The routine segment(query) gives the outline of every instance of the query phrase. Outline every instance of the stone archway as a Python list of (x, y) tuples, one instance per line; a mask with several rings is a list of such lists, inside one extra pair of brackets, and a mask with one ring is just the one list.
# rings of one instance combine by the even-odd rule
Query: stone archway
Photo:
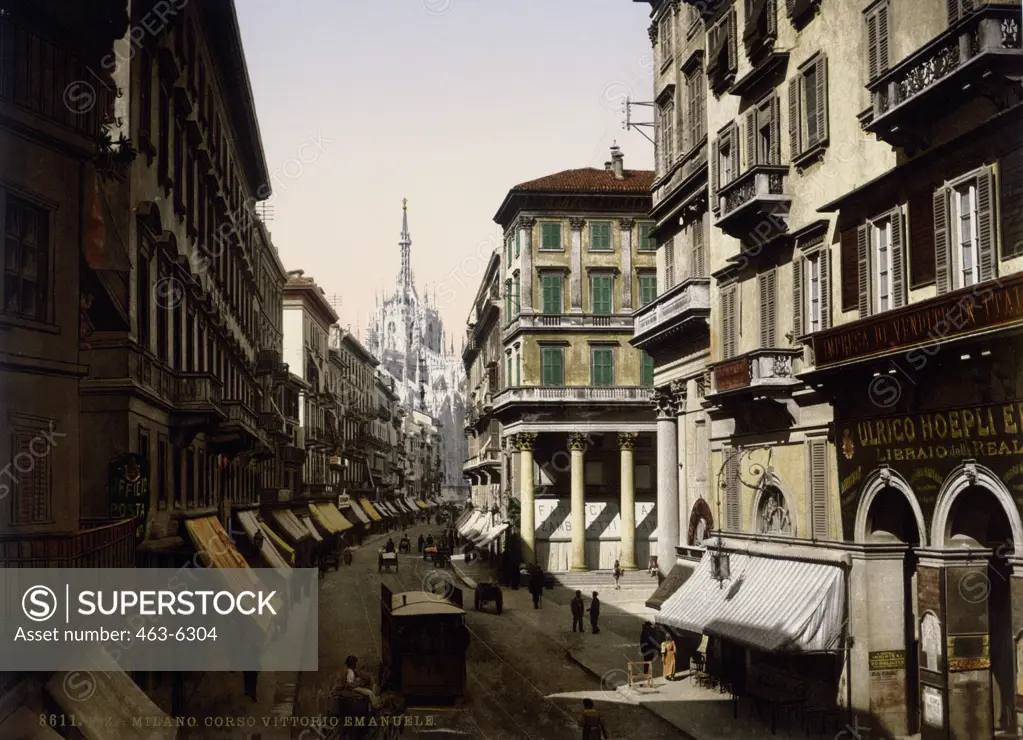
[(995, 498), (1006, 516), (1012, 539), (1015, 558), (1023, 558), (1023, 522), (1020, 518), (1019, 511), (1011, 494), (999, 478), (989, 469), (983, 466), (968, 462), (953, 470), (943, 483), (939, 493), (933, 517), (930, 538), (933, 548), (944, 549), (950, 547), (953, 504), (961, 494), (972, 489), (984, 489)]
[[(916, 526), (916, 541), (901, 535), (901, 541), (921, 547), (927, 547), (928, 535), (923, 514), (918, 501), (909, 484), (901, 475), (886, 468), (882, 468), (871, 473), (864, 483), (856, 515), (854, 529), (854, 541), (858, 543), (870, 543), (872, 535), (878, 528), (873, 518), (872, 506), (891, 500), (892, 495), (904, 497)], [(891, 532), (899, 537), (900, 532)]]
[(700, 498), (695, 503), (692, 509), (688, 528), (687, 543), (690, 546), (700, 546), (706, 538), (710, 537), (713, 531), (714, 522), (710, 507), (704, 499)]

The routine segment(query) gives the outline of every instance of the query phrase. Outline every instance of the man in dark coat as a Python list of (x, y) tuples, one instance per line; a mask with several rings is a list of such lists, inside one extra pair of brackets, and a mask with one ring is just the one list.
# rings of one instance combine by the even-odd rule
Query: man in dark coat
[(421, 554), (423, 550), (425, 540), (423, 534), (421, 533), (418, 538), (418, 552)]
[(598, 634), (599, 632), (598, 622), (600, 610), (600, 602), (598, 596), (598, 592), (594, 591), (592, 597), (589, 609), (591, 629), (593, 634)]
[(640, 652), (643, 661), (651, 663), (654, 662), (659, 652), (659, 646), (653, 625), (649, 622), (645, 622), (642, 628), (640, 639)]
[(535, 609), (539, 609), (543, 588), (544, 578), (542, 569), (538, 566), (534, 566), (531, 573), (530, 578), (529, 590), (532, 596)]
[(573, 619), (572, 627), (572, 631), (576, 632), (577, 625), (579, 632), (584, 632), (583, 617), (585, 607), (582, 595), (581, 590), (576, 590), (575, 596), (571, 602), (571, 611)]

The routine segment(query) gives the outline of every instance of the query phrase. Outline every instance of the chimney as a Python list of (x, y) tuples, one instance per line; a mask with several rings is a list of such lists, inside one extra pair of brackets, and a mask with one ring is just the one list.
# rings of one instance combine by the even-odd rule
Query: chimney
[(610, 172), (614, 171), (613, 170), (613, 166), (611, 161), (606, 161), (604, 167), (605, 165), (605, 171)]
[(624, 179), (624, 156), (615, 142), (611, 147), (612, 165), (614, 174), (616, 179), (620, 180)]

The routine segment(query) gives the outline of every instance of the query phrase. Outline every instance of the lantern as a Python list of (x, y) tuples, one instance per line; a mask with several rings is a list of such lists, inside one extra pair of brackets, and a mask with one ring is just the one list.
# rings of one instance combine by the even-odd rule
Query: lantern
[(712, 555), (711, 558), (712, 578), (718, 582), (722, 589), (724, 581), (730, 579), (730, 557), (728, 553), (717, 549)]

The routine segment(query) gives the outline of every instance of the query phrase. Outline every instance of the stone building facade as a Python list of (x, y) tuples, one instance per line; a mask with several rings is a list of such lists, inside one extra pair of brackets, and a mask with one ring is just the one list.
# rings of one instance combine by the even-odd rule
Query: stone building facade
[(648, 239), (651, 172), (626, 170), (622, 153), (615, 147), (604, 169), (571, 169), (512, 187), (494, 218), (505, 234), (502, 262), (505, 302), (502, 329), (504, 389), (493, 398), (493, 410), (510, 445), (503, 455), (501, 479), (517, 491), (521, 510), (522, 556), (553, 571), (611, 567), (616, 558), (626, 567), (645, 566), (656, 522), (654, 434), (656, 427), (649, 414), (648, 388), (652, 385), (653, 362), (628, 344), (633, 334), (633, 313), (656, 280), (653, 240)]
[[(750, 694), (766, 682), (851, 709), (872, 735), (966, 738), (1017, 732), (1023, 704), (1019, 569), (1021, 506), (1013, 458), (1019, 445), (1019, 310), (1021, 150), (1020, 7), (997, 3), (795, 2), (652, 3), (658, 110), (657, 235), (662, 254), (687, 218), (658, 213), (678, 169), (685, 173), (694, 130), (707, 135), (707, 263), (710, 314), (709, 361), (699, 405), (710, 423), (707, 498), (701, 504), (680, 493), (698, 527), (680, 531), (678, 555), (658, 621), (686, 633), (704, 633), (713, 669)], [(757, 594), (769, 594), (773, 603), (802, 604), (817, 626), (811, 635)], [(747, 601), (708, 597), (741, 574)], [(706, 84), (701, 92), (684, 85), (701, 74)], [(684, 333), (676, 348), (684, 356), (690, 346)]]
[(334, 482), (339, 493), (363, 497), (374, 492), (367, 456), (365, 424), (377, 414), (375, 378), (379, 362), (361, 343), (355, 335), (335, 325), (331, 329), (331, 363), (335, 366), (339, 381), (338, 390), (343, 411), (340, 422), (340, 450), (336, 453), (339, 459), (334, 467)]

